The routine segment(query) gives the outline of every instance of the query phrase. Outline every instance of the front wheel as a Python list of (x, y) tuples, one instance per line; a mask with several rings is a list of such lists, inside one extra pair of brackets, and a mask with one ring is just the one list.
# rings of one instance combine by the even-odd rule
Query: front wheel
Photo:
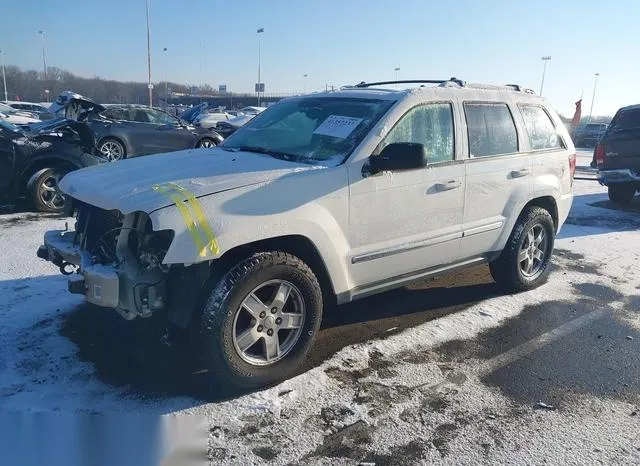
[(522, 212), (518, 219), (503, 251), (498, 259), (490, 263), (490, 272), (496, 282), (510, 290), (516, 292), (533, 289), (544, 283), (548, 277), (550, 261), (553, 250), (555, 235), (555, 228), (553, 220), (548, 211), (540, 207), (529, 207)]
[(609, 198), (612, 202), (624, 205), (629, 204), (633, 199), (635, 195), (636, 190), (636, 186), (633, 184), (623, 183), (618, 184), (613, 184), (608, 186), (608, 194)]
[(98, 147), (99, 151), (106, 157), (109, 162), (117, 161), (126, 158), (126, 150), (123, 144), (119, 141), (115, 139), (110, 138), (106, 138), (101, 141)]
[(229, 271), (212, 287), (199, 319), (194, 319), (192, 331), (195, 345), (207, 366), (219, 383), (245, 389), (270, 385), (291, 376), (299, 367), (308, 351), (321, 323), (323, 302), (321, 290), (317, 279), (308, 265), (295, 256), (281, 252), (266, 252), (255, 254), (239, 263)]
[(68, 170), (61, 168), (51, 168), (42, 170), (34, 175), (35, 179), (29, 183), (30, 189), (30, 195), (34, 208), (40, 212), (55, 213), (62, 212), (64, 205), (64, 195), (59, 189), (59, 182)]

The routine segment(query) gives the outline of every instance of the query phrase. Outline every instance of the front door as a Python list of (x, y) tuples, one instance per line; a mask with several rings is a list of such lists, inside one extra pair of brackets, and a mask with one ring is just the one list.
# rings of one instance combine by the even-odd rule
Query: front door
[(370, 176), (362, 172), (362, 163), (355, 163), (349, 166), (350, 191), (349, 240), (351, 247), (350, 260), (351, 274), (356, 290), (370, 289), (423, 273), (458, 260), (464, 197), (464, 163), (455, 160), (453, 107), (451, 103), (432, 103), (415, 107), (405, 114), (385, 137), (374, 153), (378, 154), (384, 146), (391, 143), (408, 142), (424, 144), (430, 157), (427, 168), (378, 173)]
[(464, 102), (464, 109), (468, 138), (468, 158), (465, 162), (466, 172), (466, 182), (462, 245), (461, 252), (463, 259), (498, 251), (498, 243), (501, 234), (507, 226), (507, 220), (517, 213), (523, 200), (530, 199), (532, 188), (532, 158), (527, 152), (519, 152), (518, 135), (511, 110), (506, 103)]

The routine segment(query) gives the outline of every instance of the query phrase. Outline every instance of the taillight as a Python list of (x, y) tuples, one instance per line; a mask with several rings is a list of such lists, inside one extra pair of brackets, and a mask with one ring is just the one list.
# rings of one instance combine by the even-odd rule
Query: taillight
[(573, 153), (569, 155), (569, 162), (571, 181), (573, 182), (574, 177), (576, 169), (576, 155), (577, 154)]
[(605, 148), (604, 144), (600, 143), (599, 143), (596, 148), (595, 152), (596, 162), (598, 167), (600, 167), (604, 165), (606, 157)]

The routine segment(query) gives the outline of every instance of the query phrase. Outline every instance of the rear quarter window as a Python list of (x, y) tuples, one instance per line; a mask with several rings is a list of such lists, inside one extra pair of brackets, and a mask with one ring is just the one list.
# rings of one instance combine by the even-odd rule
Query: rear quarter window
[(531, 150), (541, 150), (562, 148), (562, 143), (558, 135), (554, 125), (547, 112), (541, 106), (519, 104), (518, 107), (522, 115), (530, 144)]

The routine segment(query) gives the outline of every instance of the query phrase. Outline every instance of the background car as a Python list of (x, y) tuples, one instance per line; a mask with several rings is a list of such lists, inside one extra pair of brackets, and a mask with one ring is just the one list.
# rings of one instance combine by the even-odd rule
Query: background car
[(32, 132), (9, 123), (5, 120), (0, 120), (0, 197), (14, 203), (25, 197), (38, 212), (59, 212), (63, 210), (64, 198), (58, 189), (58, 183), (65, 174), (73, 170), (101, 163), (104, 159), (93, 154), (93, 141), (85, 124), (61, 119), (53, 132)]
[(35, 114), (28, 112), (19, 111), (13, 108), (6, 104), (0, 103), (0, 120), (3, 120), (14, 125), (26, 125), (32, 123), (36, 123), (40, 121)]
[(37, 103), (16, 101), (6, 101), (1, 103), (3, 103), (19, 111), (28, 112), (35, 115), (41, 120), (47, 120), (51, 119), (56, 116), (49, 112), (48, 108), (42, 105)]
[(594, 157), (598, 170), (598, 178), (600, 182), (608, 187), (608, 194), (611, 201), (622, 205), (629, 204), (633, 199), (636, 192), (640, 190), (640, 105), (632, 105), (618, 110), (605, 133), (600, 140), (594, 152)]
[(189, 125), (180, 119), (160, 110), (138, 105), (105, 105), (105, 111), (90, 115), (88, 123), (91, 129), (95, 134), (98, 149), (111, 161), (144, 155), (181, 150), (192, 148), (208, 148), (221, 143), (224, 138), (214, 131), (199, 129)]
[(578, 126), (573, 135), (574, 144), (578, 147), (590, 147), (596, 145), (597, 143), (604, 134), (608, 125), (604, 123), (589, 123), (589, 124)]
[(228, 137), (232, 134), (238, 129), (243, 126), (256, 116), (254, 115), (242, 115), (225, 121), (221, 121), (217, 123), (214, 129), (218, 133), (224, 138)]
[(225, 121), (234, 117), (228, 113), (220, 111), (203, 111), (193, 120), (193, 124), (197, 127), (208, 128), (214, 128), (218, 122)]

